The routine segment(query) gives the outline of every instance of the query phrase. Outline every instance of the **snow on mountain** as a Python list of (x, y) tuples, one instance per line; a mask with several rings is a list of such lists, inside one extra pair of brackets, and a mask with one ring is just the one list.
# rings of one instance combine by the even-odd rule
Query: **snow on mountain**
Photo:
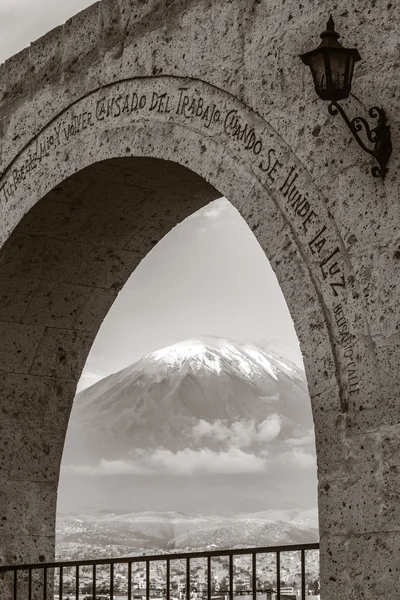
[(95, 511), (102, 509), (132, 513), (145, 510), (199, 513), (205, 516), (283, 510), (314, 509), (316, 505), (316, 471), (312, 416), (305, 377), (301, 370), (272, 352), (247, 344), (239, 344), (216, 338), (202, 338), (182, 342), (150, 354), (131, 366), (102, 380), (78, 394), (74, 403), (64, 451), (59, 496), (59, 510), (65, 513)]

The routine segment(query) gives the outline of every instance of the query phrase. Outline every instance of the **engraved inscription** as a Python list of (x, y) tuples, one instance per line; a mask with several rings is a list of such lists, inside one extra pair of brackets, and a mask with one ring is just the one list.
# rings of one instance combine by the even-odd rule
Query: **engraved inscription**
[(357, 368), (354, 355), (354, 347), (356, 340), (355, 336), (350, 333), (348, 321), (347, 320), (343, 309), (342, 304), (337, 304), (333, 309), (333, 311), (340, 338), (340, 343), (343, 349), (343, 353), (346, 360), (347, 376), (349, 387), (349, 391), (351, 394), (355, 393), (359, 393), (359, 379), (357, 375)]
[(119, 126), (128, 126), (136, 121), (152, 118), (175, 122), (202, 130), (205, 136), (220, 138), (221, 142), (244, 161), (266, 187), (274, 191), (281, 210), (285, 213), (303, 244), (304, 251), (317, 266), (321, 282), (332, 294), (332, 322), (336, 323), (339, 344), (342, 351), (343, 362), (346, 366), (349, 390), (351, 394), (359, 389), (353, 348), (356, 341), (348, 336), (343, 343), (343, 335), (351, 336), (349, 325), (344, 313), (347, 294), (347, 285), (345, 264), (331, 224), (326, 216), (322, 215), (319, 199), (307, 185), (304, 192), (304, 176), (299, 166), (290, 162), (289, 153), (285, 153), (274, 141), (274, 135), (267, 135), (265, 122), (257, 115), (252, 114), (236, 100), (211, 88), (207, 91), (201, 82), (164, 78), (143, 78), (113, 84), (94, 92), (65, 110), (28, 145), (7, 170), (0, 184), (0, 202), (8, 202), (17, 197), (18, 191), (46, 162), (52, 154), (78, 139), (85, 132), (110, 127), (118, 120)]

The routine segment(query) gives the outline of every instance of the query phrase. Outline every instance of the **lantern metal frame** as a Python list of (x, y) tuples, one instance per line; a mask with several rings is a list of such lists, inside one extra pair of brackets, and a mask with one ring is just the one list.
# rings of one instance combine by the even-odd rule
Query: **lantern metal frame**
[[(333, 116), (340, 114), (359, 145), (363, 150), (375, 158), (379, 166), (374, 166), (371, 170), (374, 177), (384, 178), (388, 171), (387, 165), (392, 152), (391, 134), (390, 127), (387, 123), (386, 113), (382, 107), (374, 106), (367, 111), (370, 117), (377, 120), (377, 124), (373, 128), (364, 117), (357, 116), (351, 119), (347, 115), (339, 101), (347, 98), (350, 94), (354, 63), (361, 59), (357, 49), (353, 48), (344, 48), (338, 41), (339, 35), (335, 30), (332, 16), (330, 16), (327, 25), (326, 31), (321, 34), (322, 42), (316, 49), (300, 55), (303, 63), (310, 67), (313, 59), (322, 55), (325, 72), (326, 87), (318, 89), (318, 83), (313, 73), (315, 89), (320, 98), (326, 101), (330, 101), (328, 108), (329, 113)], [(330, 57), (331, 53), (339, 53), (345, 53), (347, 57), (345, 71), (343, 75), (343, 89), (339, 88), (333, 84)], [(363, 130), (366, 137), (371, 146), (368, 145), (360, 135)]]

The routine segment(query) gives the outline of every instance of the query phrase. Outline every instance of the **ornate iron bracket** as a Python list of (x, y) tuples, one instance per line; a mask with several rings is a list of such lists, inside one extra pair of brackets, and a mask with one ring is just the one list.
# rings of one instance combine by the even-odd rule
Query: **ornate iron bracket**
[[(378, 119), (377, 125), (372, 129), (364, 117), (356, 117), (350, 120), (341, 105), (338, 102), (334, 101), (328, 105), (328, 110), (331, 115), (335, 116), (340, 113), (358, 143), (363, 150), (374, 157), (380, 166), (374, 166), (371, 170), (374, 177), (380, 177), (384, 178), (388, 170), (387, 165), (392, 152), (392, 148), (390, 127), (387, 123), (386, 115), (384, 109), (374, 106), (369, 109), (369, 114), (371, 118)], [(372, 148), (368, 147), (358, 133), (364, 130), (369, 142), (374, 145)]]

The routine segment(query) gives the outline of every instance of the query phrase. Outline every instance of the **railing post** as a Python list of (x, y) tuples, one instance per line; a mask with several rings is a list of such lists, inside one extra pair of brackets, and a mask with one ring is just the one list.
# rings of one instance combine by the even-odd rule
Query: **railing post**
[(211, 583), (212, 579), (211, 575), (211, 556), (207, 556), (207, 600), (211, 600), (211, 589), (212, 585)]
[(146, 600), (149, 600), (150, 598), (150, 561), (148, 557), (146, 560)]
[(257, 592), (257, 577), (256, 564), (256, 560), (257, 556), (255, 552), (252, 555), (252, 596), (253, 600), (256, 600)]
[(13, 590), (13, 600), (17, 600), (18, 579), (18, 573), (15, 569), (14, 573)]
[(277, 585), (277, 600), (281, 600), (281, 587), (280, 568), (280, 551), (276, 551), (276, 565)]
[(167, 559), (166, 564), (166, 600), (170, 600), (170, 561), (171, 560)]
[(301, 598), (302, 600), (306, 600), (306, 592), (305, 571), (305, 551), (303, 548), (301, 551)]
[(114, 600), (114, 565), (112, 562), (110, 565), (110, 600)]
[[(63, 568), (61, 565), (60, 569), (59, 578), (59, 596), (60, 600), (62, 600), (63, 594)], [(29, 597), (29, 600), (31, 600), (31, 594)], [(31, 588), (31, 580), (30, 582), (30, 590)]]
[[(96, 579), (97, 575), (96, 570), (96, 566), (94, 563), (93, 567), (92, 578), (92, 600), (96, 600), (96, 590), (97, 584)], [(62, 600), (62, 598), (58, 599), (61, 600)]]
[(190, 578), (191, 574), (190, 569), (190, 558), (187, 558), (186, 561), (186, 600), (190, 600), (190, 596), (191, 582)]
[(229, 556), (229, 596), (230, 600), (233, 600), (233, 556), (231, 553)]
[(77, 564), (76, 569), (76, 573), (75, 590), (76, 600), (79, 600), (79, 567)]
[[(29, 569), (28, 574), (28, 600), (32, 600), (32, 569)], [(60, 593), (60, 598), (62, 598), (62, 596)]]

